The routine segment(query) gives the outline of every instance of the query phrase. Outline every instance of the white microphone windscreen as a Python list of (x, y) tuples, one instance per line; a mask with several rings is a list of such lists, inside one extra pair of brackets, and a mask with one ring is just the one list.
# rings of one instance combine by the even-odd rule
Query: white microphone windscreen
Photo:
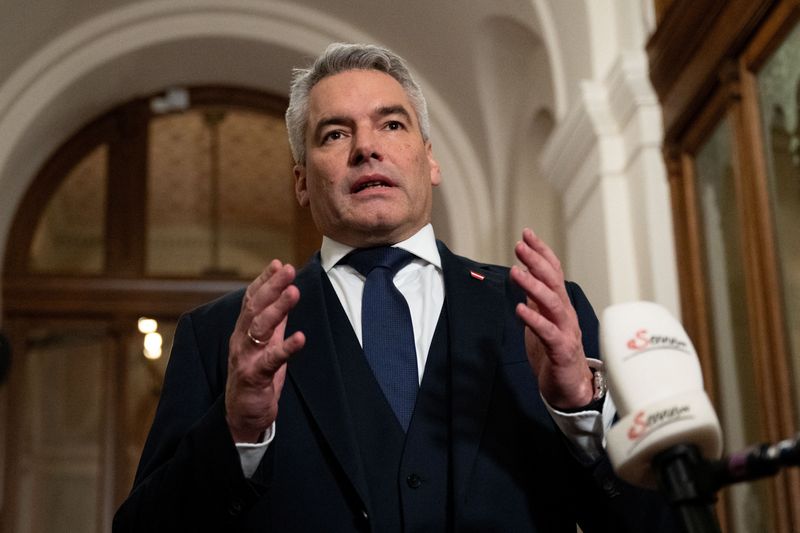
[(719, 423), (713, 408), (704, 390), (700, 365), (694, 348), (682, 325), (662, 306), (649, 302), (630, 302), (609, 307), (602, 314), (600, 334), (601, 348), (609, 379), (609, 392), (618, 408), (620, 419), (607, 433), (607, 448), (612, 464), (620, 477), (636, 485), (655, 487), (655, 478), (650, 465), (654, 456), (677, 444), (693, 444), (698, 446), (705, 457), (720, 457), (722, 445)]

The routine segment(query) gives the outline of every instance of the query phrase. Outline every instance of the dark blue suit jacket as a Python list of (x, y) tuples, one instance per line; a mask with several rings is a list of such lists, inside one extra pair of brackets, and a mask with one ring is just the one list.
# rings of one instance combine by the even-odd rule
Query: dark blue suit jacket
[[(371, 509), (365, 475), (355, 441), (324, 300), (325, 275), (316, 257), (299, 272), (295, 282), (302, 297), (288, 318), (287, 336), (298, 329), (306, 333), (306, 346), (289, 361), (287, 378), (280, 401), (276, 436), (253, 479), (244, 479), (237, 452), (225, 422), (224, 405), (228, 341), (240, 308), (242, 292), (231, 294), (183, 316), (177, 331), (157, 413), (141, 459), (133, 491), (115, 516), (114, 531), (339, 531), (346, 532), (369, 531)], [(506, 267), (481, 264), (454, 255), (440, 242), (450, 343), (452, 435), (451, 454), (453, 528), (457, 531), (548, 532), (574, 532), (577, 521), (585, 531), (673, 531), (671, 514), (658, 495), (630, 487), (614, 477), (606, 459), (587, 467), (577, 463), (543, 405), (525, 353), (522, 324), (515, 316), (514, 307), (525, 295), (510, 281)], [(586, 355), (598, 356), (597, 318), (578, 285), (567, 282), (567, 288), (580, 321)]]

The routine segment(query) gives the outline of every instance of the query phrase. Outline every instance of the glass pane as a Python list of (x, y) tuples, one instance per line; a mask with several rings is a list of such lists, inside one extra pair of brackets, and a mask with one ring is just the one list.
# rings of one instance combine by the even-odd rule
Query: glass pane
[(16, 436), (19, 442), (17, 460), (19, 477), (16, 481), (18, 504), (15, 530), (21, 533), (45, 531), (96, 531), (102, 491), (100, 482), (104, 457), (103, 434), (104, 429), (107, 364), (110, 343), (102, 328), (60, 329), (41, 327), (29, 334), (27, 352), (18, 360), (23, 361), (23, 389), (18, 398), (19, 420)]
[[(710, 307), (719, 398), (719, 414), (724, 436), (726, 453), (737, 451), (759, 441), (758, 420), (758, 405), (750, 356), (746, 307), (745, 283), (740, 245), (739, 223), (734, 186), (734, 169), (730, 123), (723, 119), (695, 158), (699, 202), (702, 215)], [(772, 531), (768, 506), (768, 486), (763, 482), (742, 484), (727, 489), (736, 533)]]
[(144, 337), (141, 333), (130, 336), (127, 345), (125, 364), (126, 368), (125, 374), (126, 378), (125, 389), (126, 393), (125, 446), (124, 452), (125, 471), (120, 472), (122, 488), (128, 489), (132, 486), (141, 453), (156, 410), (176, 326), (175, 321), (158, 321), (157, 331), (162, 337), (162, 355), (156, 359), (145, 358), (143, 345)]
[(30, 253), (30, 268), (35, 272), (95, 274), (103, 272), (105, 256), (105, 215), (107, 172), (107, 145), (100, 145), (90, 153), (69, 172), (49, 202), (37, 226)]
[[(782, 276), (784, 313), (789, 340), (794, 376), (794, 391), (800, 391), (800, 232), (797, 227), (800, 222), (800, 25), (791, 33), (758, 75), (759, 92), (761, 96), (761, 109), (764, 122), (765, 151), (767, 155), (769, 184), (773, 208), (779, 263)], [(800, 415), (800, 403), (796, 410)]]
[(291, 158), (283, 118), (253, 111), (219, 107), (199, 106), (187, 112), (154, 118), (150, 126), (148, 206), (147, 273), (153, 275), (254, 277), (272, 257), (295, 261), (295, 233), (298, 211), (295, 200)]

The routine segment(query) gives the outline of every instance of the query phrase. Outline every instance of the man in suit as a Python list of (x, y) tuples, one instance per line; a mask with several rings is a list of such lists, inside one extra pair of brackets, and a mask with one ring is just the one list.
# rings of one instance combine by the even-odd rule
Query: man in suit
[[(275, 259), (248, 288), (183, 315), (178, 328), (158, 410), (142, 456), (133, 491), (115, 516), (114, 531), (437, 531), (574, 532), (576, 522), (586, 531), (671, 531), (669, 512), (657, 495), (633, 489), (614, 477), (601, 446), (605, 398), (597, 369), (597, 319), (578, 285), (565, 281), (557, 256), (528, 228), (514, 250), (523, 267), (508, 268), (482, 264), (455, 255), (435, 239), (431, 221), (432, 188), (442, 180), (431, 146), (426, 102), (402, 59), (379, 46), (331, 44), (310, 69), (295, 70), (287, 116), (298, 202), (309, 209), (324, 238), (320, 252), (300, 271)], [(371, 273), (361, 272), (357, 257), (365, 249), (406, 256), (390, 278), (408, 309), (403, 320), (392, 319), (389, 335), (409, 326), (411, 362), (394, 364), (396, 338), (373, 359), (373, 336), (389, 319), (367, 303)], [(413, 386), (399, 385), (411, 364)]]

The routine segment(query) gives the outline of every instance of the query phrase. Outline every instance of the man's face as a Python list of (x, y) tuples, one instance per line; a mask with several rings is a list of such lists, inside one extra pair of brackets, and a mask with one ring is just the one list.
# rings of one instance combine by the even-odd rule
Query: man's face
[(416, 114), (402, 86), (388, 74), (370, 70), (350, 70), (324, 78), (314, 86), (310, 94), (310, 108), (306, 136), (306, 162), (295, 166), (296, 192), (299, 204), (310, 207), (314, 221), (322, 233), (340, 242), (357, 247), (396, 243), (409, 237), (430, 221), (433, 186), (440, 183), (439, 165), (433, 157), (430, 142), (423, 142)]

